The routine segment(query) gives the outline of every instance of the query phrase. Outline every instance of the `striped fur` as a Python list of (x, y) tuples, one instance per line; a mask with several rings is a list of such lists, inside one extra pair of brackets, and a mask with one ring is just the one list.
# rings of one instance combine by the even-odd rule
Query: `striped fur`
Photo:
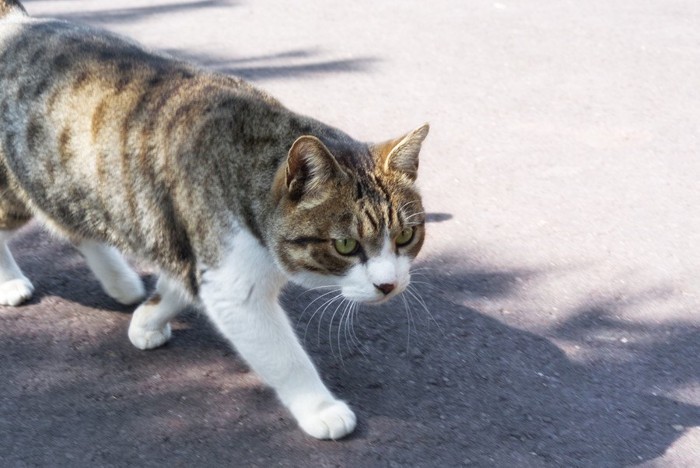
[[(420, 144), (427, 133), (427, 125), (401, 139), (374, 146), (355, 141), (339, 130), (287, 110), (278, 101), (237, 78), (204, 71), (189, 64), (148, 52), (125, 39), (68, 22), (23, 18), (23, 9), (16, 1), (0, 0), (0, 229), (14, 229), (35, 216), (74, 241), (87, 239), (105, 242), (150, 261), (172, 277), (182, 282), (193, 297), (197, 296), (202, 276), (200, 265), (216, 266), (221, 260), (223, 242), (239, 229), (246, 229), (272, 253), (279, 267), (289, 275), (304, 271), (322, 275), (342, 276), (353, 266), (379, 253), (386, 237), (396, 237), (405, 226), (416, 226), (415, 241), (396, 251), (413, 259), (420, 249), (424, 238), (424, 216), (420, 197), (414, 185)], [(350, 258), (336, 253), (332, 241), (338, 238), (357, 238), (363, 249)], [(307, 138), (304, 155), (292, 147), (302, 137)]]

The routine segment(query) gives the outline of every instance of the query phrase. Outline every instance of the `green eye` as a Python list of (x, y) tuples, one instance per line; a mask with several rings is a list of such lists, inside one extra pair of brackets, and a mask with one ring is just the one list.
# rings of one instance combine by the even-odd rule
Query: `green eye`
[(357, 241), (353, 239), (337, 239), (333, 242), (338, 253), (342, 255), (352, 255), (356, 253), (359, 247), (359, 245)]
[(402, 230), (397, 238), (395, 242), (397, 246), (404, 246), (408, 244), (412, 241), (414, 235), (414, 231), (415, 231), (413, 227), (407, 227)]

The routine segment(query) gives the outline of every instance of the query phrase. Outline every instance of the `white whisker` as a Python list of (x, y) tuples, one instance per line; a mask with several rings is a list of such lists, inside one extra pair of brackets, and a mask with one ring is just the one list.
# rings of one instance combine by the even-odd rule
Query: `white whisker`
[(409, 286), (405, 291), (412, 296), (422, 307), (427, 313), (438, 328), (444, 337), (445, 332), (437, 321), (434, 316), (430, 311), (426, 304), (415, 289)]
[[(348, 352), (352, 354), (352, 347), (349, 341), (348, 335), (349, 313), (348, 313), (351, 305), (351, 301), (347, 301), (345, 307), (341, 316), (340, 323), (342, 324), (345, 318), (345, 324), (343, 330), (346, 346), (348, 348)], [(340, 330), (339, 328), (338, 337), (338, 341), (340, 341)]]
[(328, 288), (334, 289), (338, 289), (338, 285), (321, 285), (323, 286), (318, 286), (311, 288), (306, 289), (301, 292), (301, 293), (297, 295), (297, 298), (301, 297), (304, 295), (317, 290), (322, 289), (330, 289)]
[(419, 212), (415, 212), (405, 217), (404, 221), (407, 221), (416, 216), (425, 215), (425, 212), (421, 212), (423, 211)]
[[(335, 316), (340, 308), (345, 302), (345, 298), (342, 299), (334, 311), (331, 317), (329, 325), (328, 338), (329, 346), (330, 346), (333, 357), (336, 358), (335, 356), (334, 349), (332, 341), (332, 328)], [(342, 355), (342, 350), (340, 345), (340, 341), (338, 338), (338, 349), (341, 363), (344, 367), (344, 363)], [(340, 330), (340, 322), (337, 329)]]
[(404, 305), (404, 309), (406, 313), (407, 323), (407, 332), (406, 351), (407, 355), (410, 351), (410, 343), (411, 325), (411, 321), (409, 311), (409, 305), (407, 300), (405, 296), (401, 295)]
[(408, 202), (407, 202), (402, 205), (399, 209), (398, 211), (402, 211), (405, 208), (413, 204), (418, 203), (419, 203), (420, 200), (413, 200)]
[[(336, 289), (327, 292), (319, 296), (309, 303), (304, 309), (300, 315), (297, 321), (297, 326), (301, 320), (304, 316), (307, 310), (316, 302), (322, 298), (334, 292), (340, 292), (340, 288), (334, 288)], [(312, 317), (313, 319), (313, 314)]]
[[(333, 303), (339, 299), (342, 299), (342, 294), (338, 294), (338, 295), (328, 302), (326, 304), (321, 313), (321, 315), (319, 319), (317, 330), (317, 344), (321, 345), (320, 344), (321, 328), (323, 318), (326, 312)], [(332, 348), (331, 346), (331, 350), (333, 351)], [(328, 344), (332, 345), (332, 343)]]
[(359, 309), (359, 303), (353, 303), (351, 309), (351, 323), (350, 327), (351, 337), (354, 341), (358, 350), (359, 350), (364, 359), (369, 359), (364, 351), (362, 342), (357, 335), (354, 328), (355, 324), (355, 318)]
[[(323, 313), (327, 307), (339, 297), (342, 295), (337, 293), (337, 295), (327, 300), (320, 305), (314, 312), (307, 323), (305, 328), (303, 341), (305, 344), (309, 326), (314, 318), (322, 308), (324, 308), (319, 319), (319, 324), (322, 322)], [(327, 292), (324, 296), (328, 294)], [(320, 336), (320, 331), (319, 334)]]

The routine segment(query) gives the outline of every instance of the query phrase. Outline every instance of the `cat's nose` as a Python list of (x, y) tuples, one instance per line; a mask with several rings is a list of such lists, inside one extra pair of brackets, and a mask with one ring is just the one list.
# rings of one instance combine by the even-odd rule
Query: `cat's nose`
[(392, 283), (383, 283), (378, 285), (376, 284), (373, 285), (385, 295), (387, 295), (393, 291), (395, 289), (396, 285)]

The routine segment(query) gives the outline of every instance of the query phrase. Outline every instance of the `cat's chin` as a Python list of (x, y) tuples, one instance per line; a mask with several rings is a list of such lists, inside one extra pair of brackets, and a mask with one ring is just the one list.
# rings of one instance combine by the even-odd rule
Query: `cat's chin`
[(352, 302), (364, 305), (368, 305), (373, 306), (382, 304), (392, 300), (403, 292), (403, 289), (399, 290), (400, 291), (395, 291), (388, 295), (376, 296), (372, 296), (368, 297), (364, 295), (362, 296), (355, 294), (343, 292), (342, 294), (344, 298)]
[(361, 301), (357, 301), (355, 302), (360, 302), (361, 304), (373, 306), (378, 305), (385, 303), (389, 301), (393, 298), (393, 294), (392, 296), (382, 297), (375, 299), (365, 300)]

